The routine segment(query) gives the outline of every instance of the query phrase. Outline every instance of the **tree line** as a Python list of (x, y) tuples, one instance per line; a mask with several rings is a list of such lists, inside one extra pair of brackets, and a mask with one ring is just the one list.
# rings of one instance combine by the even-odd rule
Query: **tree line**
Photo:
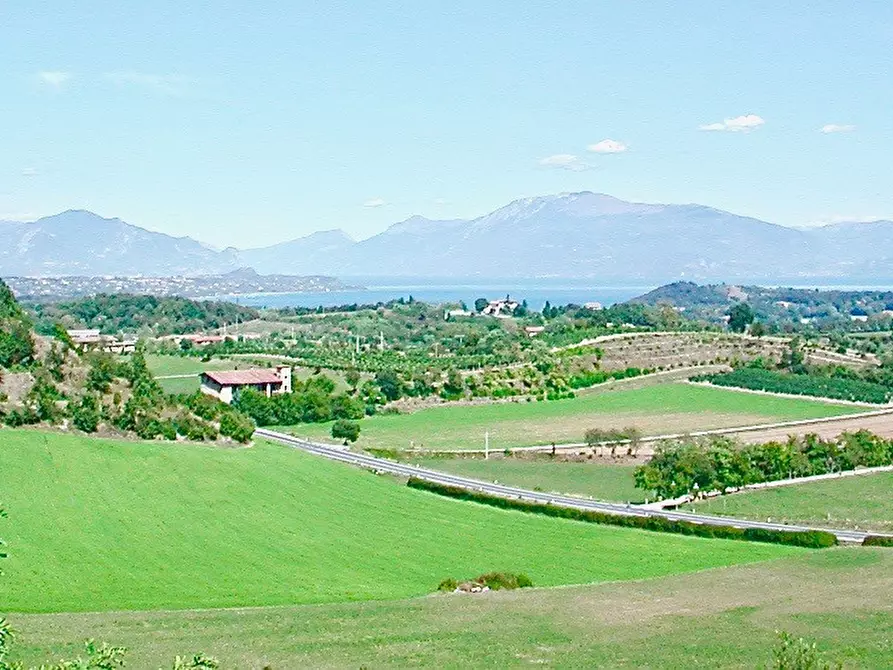
[(864, 430), (845, 434), (833, 439), (824, 439), (814, 434), (798, 437), (792, 436), (785, 442), (769, 442), (762, 444), (741, 444), (728, 437), (714, 436), (661, 442), (650, 462), (637, 468), (634, 475), (637, 488), (656, 494), (658, 498), (665, 499), (716, 491), (723, 493), (751, 484), (851, 470), (860, 467), (873, 467), (893, 464), (893, 442)]

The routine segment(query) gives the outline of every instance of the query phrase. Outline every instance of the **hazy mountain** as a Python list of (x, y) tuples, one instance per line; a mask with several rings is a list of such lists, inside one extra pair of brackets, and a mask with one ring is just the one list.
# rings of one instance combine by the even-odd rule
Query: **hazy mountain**
[(217, 273), (237, 267), (235, 250), (217, 252), (188, 237), (176, 238), (128, 224), (116, 218), (106, 219), (87, 211), (71, 210), (30, 223), (0, 223), (0, 273), (6, 276), (121, 275), (191, 275)]
[(175, 238), (84, 212), (68, 212), (32, 223), (0, 223), (0, 275), (135, 275), (214, 274), (249, 265), (262, 274), (454, 278), (589, 277), (605, 282), (663, 283), (677, 279), (770, 281), (821, 280), (889, 280), (893, 275), (893, 221), (839, 224), (813, 229), (789, 228), (696, 204), (680, 205), (630, 203), (602, 194), (584, 192), (520, 199), (474, 220), (430, 220), (417, 215), (394, 225), (381, 233), (357, 243), (341, 230), (326, 231), (263, 248), (217, 252), (189, 238)]
[[(607, 195), (585, 192), (520, 199), (475, 220), (431, 221), (418, 216), (397, 224), (382, 233), (318, 260), (311, 270), (341, 276), (494, 277), (593, 277), (611, 281), (655, 282), (683, 277), (700, 278), (768, 277), (800, 275), (833, 276), (836, 269), (814, 262), (812, 234), (698, 205), (660, 205), (625, 202)], [(284, 256), (280, 272), (307, 271), (306, 259)]]
[(269, 274), (284, 271), (290, 274), (304, 275), (324, 273), (322, 268), (331, 267), (332, 258), (343, 259), (355, 242), (344, 231), (338, 230), (316, 232), (304, 237), (267, 247), (244, 250), (239, 255), (241, 264), (253, 267), (262, 274)]

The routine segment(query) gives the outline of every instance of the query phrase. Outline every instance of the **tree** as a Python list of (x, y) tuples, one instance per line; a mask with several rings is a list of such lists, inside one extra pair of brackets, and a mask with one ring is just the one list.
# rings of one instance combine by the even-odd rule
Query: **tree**
[(345, 445), (349, 442), (356, 442), (360, 433), (360, 426), (357, 422), (343, 419), (339, 419), (332, 424), (331, 434), (334, 439), (342, 439)]
[(228, 411), (223, 414), (220, 419), (220, 434), (227, 436), (240, 443), (246, 443), (250, 441), (256, 428), (251, 418), (237, 411)]
[(361, 379), (360, 373), (356, 369), (352, 368), (347, 370), (345, 374), (345, 381), (353, 391), (355, 391)]
[(743, 302), (739, 302), (732, 307), (729, 313), (729, 321), (728, 325), (730, 330), (734, 332), (742, 333), (746, 330), (747, 326), (753, 322), (755, 317), (752, 309), (748, 303)]
[(397, 372), (391, 369), (384, 369), (375, 374), (375, 383), (388, 401), (393, 401), (399, 399), (403, 394), (403, 384)]
[(766, 332), (765, 326), (760, 322), (754, 321), (751, 326), (749, 331), (751, 335), (758, 338), (764, 336)]
[(489, 302), (486, 298), (477, 298), (474, 303), (475, 311), (480, 313), (486, 308)]

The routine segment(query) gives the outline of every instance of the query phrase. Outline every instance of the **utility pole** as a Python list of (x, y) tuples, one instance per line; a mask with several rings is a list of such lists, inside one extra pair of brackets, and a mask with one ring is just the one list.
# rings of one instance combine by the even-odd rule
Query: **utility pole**
[(489, 431), (485, 431), (485, 460), (488, 460), (489, 456)]
[(382, 352), (385, 348), (385, 343), (383, 335), (383, 331), (380, 331), (380, 349)]

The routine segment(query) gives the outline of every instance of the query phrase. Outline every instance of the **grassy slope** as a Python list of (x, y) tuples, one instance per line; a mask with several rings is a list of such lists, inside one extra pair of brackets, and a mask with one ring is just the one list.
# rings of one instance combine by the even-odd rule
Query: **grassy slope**
[(893, 473), (879, 473), (870, 475), (810, 483), (795, 486), (753, 491), (721, 497), (700, 503), (696, 506), (701, 512), (755, 519), (771, 519), (795, 523), (825, 524), (835, 527), (850, 527), (869, 528), (893, 533)]
[(10, 518), (2, 524), (12, 557), (6, 561), (2, 603), (7, 611), (64, 611), (209, 607), (282, 604), (407, 597), (431, 592), (444, 576), (469, 577), (491, 570), (524, 571), (540, 586), (651, 577), (802, 552), (774, 546), (670, 536), (546, 518), (454, 501), (395, 485), (394, 481), (272, 444), (243, 449), (112, 441), (8, 429), (0, 431), (0, 487)]
[(130, 668), (155, 670), (163, 659), (200, 650), (219, 656), (224, 668), (367, 667), (505, 667), (539, 665), (566, 667), (687, 668), (755, 668), (768, 664), (777, 629), (814, 639), (827, 659), (843, 661), (846, 667), (893, 667), (890, 634), (893, 626), (893, 551), (855, 548), (830, 550), (775, 561), (642, 581), (471, 596), (442, 596), (400, 601), (218, 611), (13, 616), (12, 622), (21, 632), (18, 649), (31, 663), (78, 652), (75, 642), (89, 636), (130, 647)]
[(609, 459), (596, 459), (580, 462), (564, 462), (541, 459), (532, 460), (511, 458), (506, 460), (495, 456), (486, 461), (482, 458), (455, 458), (409, 459), (413, 462), (428, 468), (488, 481), (493, 481), (525, 488), (587, 496), (606, 501), (639, 502), (644, 501), (644, 494), (634, 486), (633, 475), (636, 465), (611, 464)]
[[(470, 406), (439, 406), (404, 415), (375, 416), (363, 422), (359, 446), (406, 449), (412, 446), (433, 449), (483, 449), (484, 432), (489, 430), (491, 448), (498, 449), (529, 445), (581, 441), (586, 428), (636, 425), (648, 434), (657, 434), (830, 416), (863, 411), (860, 407), (808, 400), (747, 393), (726, 389), (670, 383), (629, 390), (606, 391), (581, 395), (574, 399), (560, 401), (483, 404)], [(327, 438), (330, 428), (328, 424), (295, 426), (293, 433), (314, 438)]]

